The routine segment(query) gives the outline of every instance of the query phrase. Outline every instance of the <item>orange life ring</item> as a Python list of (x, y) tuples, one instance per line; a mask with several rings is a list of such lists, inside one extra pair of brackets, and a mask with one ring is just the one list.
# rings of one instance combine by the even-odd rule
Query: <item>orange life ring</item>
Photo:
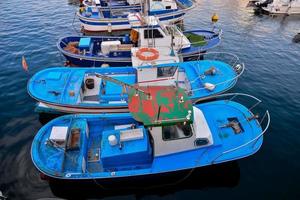
[[(141, 60), (147, 61), (156, 60), (159, 56), (159, 52), (154, 48), (141, 48), (137, 51), (136, 56)], [(145, 53), (150, 53), (153, 55), (145, 55)]]

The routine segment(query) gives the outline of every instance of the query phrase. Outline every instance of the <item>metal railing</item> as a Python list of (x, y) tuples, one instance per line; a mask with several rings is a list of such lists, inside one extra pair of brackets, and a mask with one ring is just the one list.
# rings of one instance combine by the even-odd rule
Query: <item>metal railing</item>
[[(211, 163), (214, 164), (216, 161), (218, 159), (224, 155), (238, 150), (246, 146), (251, 145), (252, 148), (254, 148), (257, 142), (266, 132), (270, 124), (270, 115), (268, 110), (261, 111), (263, 110), (257, 106), (261, 105), (262, 101), (259, 99), (251, 95), (240, 93), (230, 93), (228, 94), (224, 94), (216, 96), (204, 98), (197, 101), (194, 103), (198, 103), (216, 100), (224, 100), (228, 102), (235, 100), (234, 102), (238, 102), (238, 98), (243, 101), (243, 105), (245, 105), (248, 101), (249, 105), (245, 107), (247, 107), (249, 112), (251, 113), (252, 117), (251, 119), (256, 120), (256, 122), (260, 125), (262, 132), (258, 135), (253, 138), (249, 141), (241, 145), (231, 149), (224, 151), (212, 159)], [(254, 102), (250, 104), (249, 101), (250, 100), (254, 101)], [(258, 114), (253, 114), (254, 112), (258, 112)], [(260, 121), (257, 116), (261, 116), (263, 117), (259, 117)], [(247, 121), (249, 120), (249, 116), (246, 120)], [(240, 121), (241, 124), (245, 121)], [(245, 99), (248, 99), (246, 103)], [(243, 100), (241, 99), (244, 98)]]
[[(240, 61), (239, 57), (234, 54), (230, 53), (220, 52), (211, 52), (207, 53), (199, 53), (196, 59), (198, 62), (194, 63), (198, 69), (201, 67), (200, 62), (204, 60), (207, 60), (212, 62), (212, 66), (213, 66), (213, 62), (218, 61), (228, 64), (236, 73), (236, 77), (235, 75), (234, 77), (218, 83), (214, 84), (216, 86), (215, 87), (226, 84), (232, 82), (232, 86), (243, 73), (245, 69), (245, 67), (244, 63)], [(205, 78), (206, 74), (202, 74), (193, 80), (189, 81), (190, 84), (196, 81), (196, 80)], [(193, 92), (201, 90), (208, 90), (204, 87), (203, 87), (187, 91), (189, 92)]]

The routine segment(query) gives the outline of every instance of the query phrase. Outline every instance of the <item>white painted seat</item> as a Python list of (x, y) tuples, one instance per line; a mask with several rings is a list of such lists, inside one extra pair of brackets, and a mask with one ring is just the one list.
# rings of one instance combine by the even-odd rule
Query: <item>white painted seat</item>
[(49, 140), (55, 143), (55, 145), (60, 146), (58, 147), (64, 148), (64, 147), (66, 143), (68, 131), (68, 127), (66, 126), (53, 126), (49, 137)]
[(111, 51), (116, 51), (118, 50), (118, 46), (122, 43), (118, 40), (114, 41), (103, 41), (101, 44), (101, 50), (104, 55), (108, 55)]
[(139, 128), (135, 129), (124, 130), (120, 131), (120, 141), (123, 142), (135, 140), (139, 140), (144, 138), (144, 136), (143, 129)]
[(51, 131), (49, 139), (57, 142), (63, 142), (65, 141), (67, 136), (68, 128), (67, 126), (53, 126)]
[(193, 107), (194, 116), (194, 120), (193, 125), (196, 136), (196, 138), (207, 138), (209, 142), (208, 145), (214, 144), (213, 143), (213, 141), (212, 134), (206, 120), (204, 115), (202, 111), (199, 109), (195, 107)]

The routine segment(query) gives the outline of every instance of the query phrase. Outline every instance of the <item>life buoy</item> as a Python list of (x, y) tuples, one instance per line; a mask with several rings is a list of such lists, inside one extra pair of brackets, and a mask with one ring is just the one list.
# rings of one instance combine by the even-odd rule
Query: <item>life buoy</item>
[[(147, 61), (156, 60), (159, 56), (159, 52), (154, 48), (141, 48), (137, 51), (136, 56), (141, 60)], [(144, 54), (149, 54), (149, 53), (152, 55), (146, 55)]]

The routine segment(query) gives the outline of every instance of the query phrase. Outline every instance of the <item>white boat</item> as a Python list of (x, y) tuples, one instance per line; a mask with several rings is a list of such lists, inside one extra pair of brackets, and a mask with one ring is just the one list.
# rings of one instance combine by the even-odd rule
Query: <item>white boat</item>
[(300, 0), (273, 0), (273, 2), (266, 5), (265, 7), (261, 7), (262, 10), (270, 14), (275, 15), (285, 14), (289, 15), (300, 14)]
[[(77, 15), (81, 23), (81, 26), (84, 31), (93, 32), (98, 32), (105, 31), (109, 32), (113, 31), (128, 30), (132, 28), (128, 20), (128, 16), (130, 13), (134, 13), (142, 11), (139, 7), (131, 9), (120, 9), (116, 7), (109, 10), (102, 10), (94, 6), (90, 6), (82, 9), (80, 8)], [(149, 2), (145, 2), (143, 7), (144, 9), (143, 13), (147, 15), (154, 16), (158, 17), (161, 22), (166, 24), (173, 23), (183, 20), (183, 17), (187, 10), (192, 8), (192, 6), (188, 8), (180, 8), (175, 0), (160, 0), (162, 1), (149, 0)]]

